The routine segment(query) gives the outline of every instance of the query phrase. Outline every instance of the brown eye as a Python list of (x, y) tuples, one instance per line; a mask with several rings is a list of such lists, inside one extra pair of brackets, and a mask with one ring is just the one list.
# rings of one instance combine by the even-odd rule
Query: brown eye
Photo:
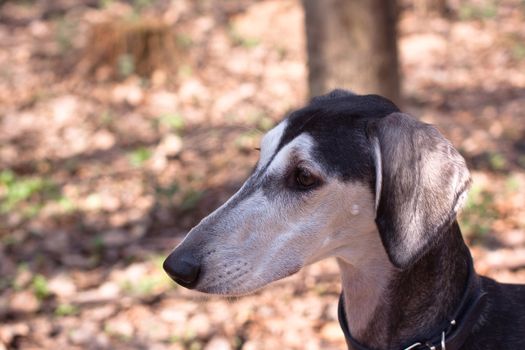
[(300, 187), (306, 189), (311, 187), (317, 184), (317, 180), (315, 176), (309, 171), (306, 169), (302, 168), (298, 168), (296, 171), (295, 178), (296, 182), (299, 186)]

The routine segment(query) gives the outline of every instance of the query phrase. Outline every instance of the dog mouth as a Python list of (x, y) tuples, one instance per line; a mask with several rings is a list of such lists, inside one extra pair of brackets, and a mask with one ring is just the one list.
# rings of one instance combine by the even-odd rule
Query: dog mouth
[[(240, 291), (248, 290), (247, 286), (249, 284), (250, 278), (246, 278), (250, 275), (251, 269), (248, 263), (239, 261), (239, 263), (231, 266), (223, 265), (221, 269), (213, 271), (204, 269), (203, 273), (199, 282), (195, 287), (196, 290), (205, 293), (223, 295), (237, 295), (239, 290)], [(246, 294), (244, 291), (242, 294)]]
[(228, 269), (224, 271), (215, 273), (213, 277), (204, 276), (200, 283), (194, 288), (199, 292), (216, 295), (238, 297), (252, 294), (263, 288), (269, 284), (292, 275), (299, 271), (302, 267), (301, 264), (274, 274), (268, 274), (268, 269), (259, 269), (257, 270), (267, 272), (262, 274), (251, 268), (248, 263), (243, 263), (243, 268), (238, 268)]

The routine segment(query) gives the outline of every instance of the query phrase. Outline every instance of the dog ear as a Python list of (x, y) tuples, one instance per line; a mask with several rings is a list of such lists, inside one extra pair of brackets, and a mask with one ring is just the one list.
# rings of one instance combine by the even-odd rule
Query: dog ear
[(418, 121), (404, 113), (393, 113), (385, 117), (369, 123), (367, 133), (372, 145), (376, 176), (376, 223), (384, 246), (392, 263), (399, 268), (407, 268), (427, 252), (432, 245), (439, 241), (442, 228), (451, 224), (456, 217), (457, 212), (464, 202), (470, 182), (470, 175), (463, 158), (451, 144), (435, 127)]

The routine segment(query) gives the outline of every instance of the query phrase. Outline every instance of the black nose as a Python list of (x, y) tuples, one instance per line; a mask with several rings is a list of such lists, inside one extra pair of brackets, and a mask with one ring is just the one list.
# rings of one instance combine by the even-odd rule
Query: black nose
[(179, 251), (175, 250), (167, 257), (163, 264), (163, 268), (172, 279), (179, 284), (187, 288), (191, 289), (195, 287), (197, 283), (200, 271), (200, 264), (189, 251)]

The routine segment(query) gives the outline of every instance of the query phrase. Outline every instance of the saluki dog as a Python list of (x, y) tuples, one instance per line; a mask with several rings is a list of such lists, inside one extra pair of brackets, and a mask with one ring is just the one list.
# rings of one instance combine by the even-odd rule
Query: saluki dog
[(525, 350), (525, 286), (499, 283), (475, 273), (470, 253), (462, 237), (456, 216), (464, 201), (471, 180), (464, 159), (434, 126), (417, 121), (401, 111), (390, 101), (377, 95), (359, 95), (343, 90), (335, 90), (328, 94), (312, 99), (307, 106), (292, 113), (265, 135), (261, 143), (259, 160), (253, 172), (237, 193), (193, 228), (164, 262), (164, 269), (180, 285), (203, 292), (226, 295), (240, 295), (252, 292), (274, 281), (293, 274), (304, 266), (329, 257), (336, 257), (341, 272), (342, 292), (339, 301), (339, 318), (349, 349), (439, 349), (443, 350), (472, 349)]

